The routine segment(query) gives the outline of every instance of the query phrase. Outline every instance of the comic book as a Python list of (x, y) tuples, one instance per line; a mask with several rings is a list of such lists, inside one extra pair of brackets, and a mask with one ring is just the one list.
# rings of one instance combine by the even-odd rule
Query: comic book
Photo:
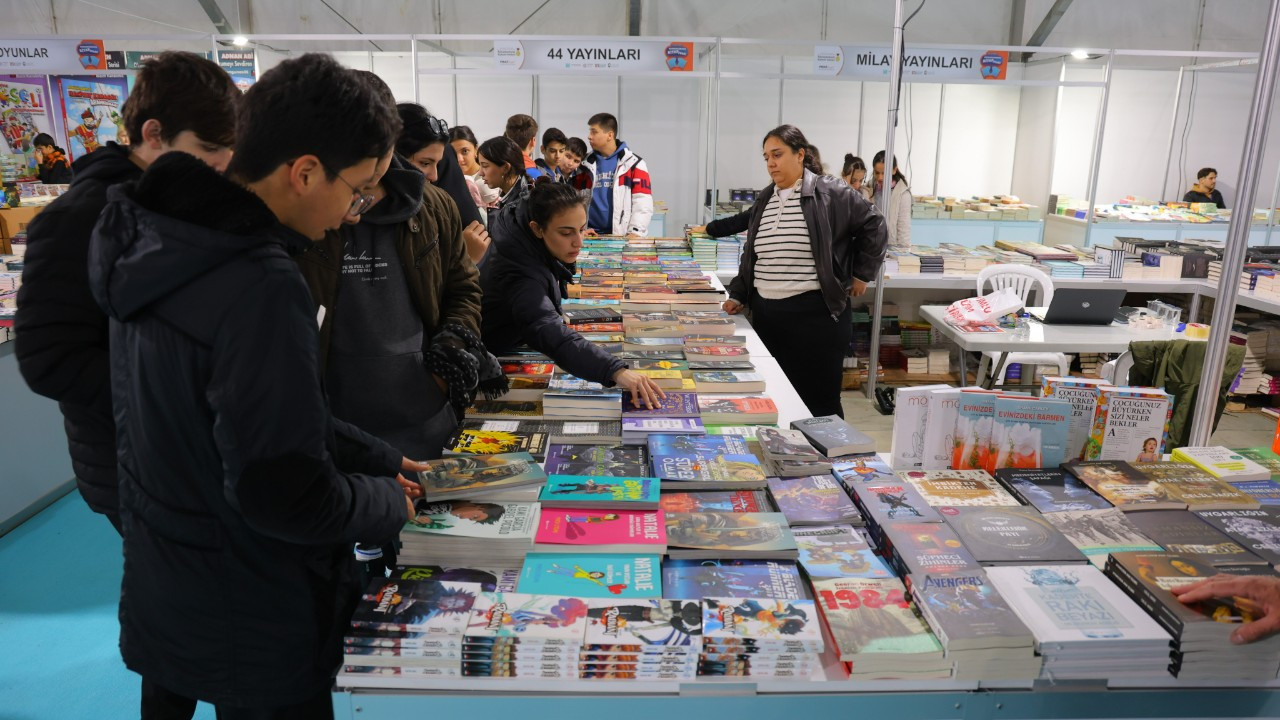
[(522, 593), (560, 595), (585, 598), (655, 598), (662, 596), (660, 556), (656, 554), (621, 554), (601, 553), (581, 554), (556, 552), (550, 553), (535, 552), (527, 554), (520, 576), (518, 591)]
[(760, 599), (767, 598), (800, 599), (807, 597), (795, 561), (777, 560), (709, 560), (670, 559), (663, 562), (663, 580), (664, 598), (728, 596)]

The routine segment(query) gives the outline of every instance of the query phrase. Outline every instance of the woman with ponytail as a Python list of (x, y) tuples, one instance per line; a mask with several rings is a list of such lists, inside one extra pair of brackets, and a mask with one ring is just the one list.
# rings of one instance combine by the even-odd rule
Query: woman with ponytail
[[(889, 214), (885, 217), (888, 233), (888, 242), (891, 247), (905, 249), (911, 246), (911, 208), (913, 201), (906, 178), (899, 169), (894, 156), (890, 187), (891, 198)], [(874, 204), (883, 213), (884, 198), (883, 193), (885, 169), (885, 151), (880, 151), (873, 157), (874, 185)]]
[(763, 190), (752, 209), (738, 275), (729, 285), (730, 299), (724, 303), (724, 311), (735, 314), (749, 308), (752, 324), (813, 415), (843, 415), (840, 397), (844, 355), (852, 339), (851, 296), (860, 296), (876, 276), (884, 256), (886, 240), (883, 218), (862, 196), (841, 179), (823, 175), (817, 151), (795, 126), (783, 125), (767, 133), (763, 141), (764, 159), (773, 184)]

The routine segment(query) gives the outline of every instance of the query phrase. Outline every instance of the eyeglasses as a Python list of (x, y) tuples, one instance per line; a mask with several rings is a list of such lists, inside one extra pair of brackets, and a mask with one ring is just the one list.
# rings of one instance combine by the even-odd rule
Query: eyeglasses
[(447, 138), (449, 131), (449, 127), (446, 121), (438, 117), (427, 115), (426, 117), (418, 120), (410, 124), (412, 126), (426, 123), (432, 135), (439, 137)]
[(371, 194), (364, 194), (358, 189), (350, 183), (337, 172), (327, 166), (322, 164), (324, 168), (335, 176), (351, 189), (354, 198), (348, 210), (348, 215), (354, 216), (358, 216), (369, 210), (376, 200), (375, 196)]

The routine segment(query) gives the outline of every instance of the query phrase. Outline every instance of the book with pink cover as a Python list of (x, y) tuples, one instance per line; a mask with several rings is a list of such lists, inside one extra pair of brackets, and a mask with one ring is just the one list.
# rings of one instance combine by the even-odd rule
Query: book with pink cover
[(538, 528), (534, 538), (536, 551), (567, 551), (601, 553), (664, 553), (667, 541), (664, 515), (661, 510), (620, 510), (554, 509), (546, 508), (540, 515)]

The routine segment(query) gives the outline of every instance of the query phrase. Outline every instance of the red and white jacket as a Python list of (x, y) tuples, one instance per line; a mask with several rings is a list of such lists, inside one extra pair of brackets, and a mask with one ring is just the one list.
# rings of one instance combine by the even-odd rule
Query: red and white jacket
[[(650, 176), (644, 160), (623, 143), (618, 143), (623, 147), (614, 176), (612, 211), (612, 234), (619, 235), (632, 234), (645, 237), (653, 214), (653, 203)], [(581, 165), (589, 169), (590, 173), (578, 173), (571, 179), (573, 186), (582, 195), (589, 198), (594, 188), (596, 175), (596, 152), (592, 152)]]

